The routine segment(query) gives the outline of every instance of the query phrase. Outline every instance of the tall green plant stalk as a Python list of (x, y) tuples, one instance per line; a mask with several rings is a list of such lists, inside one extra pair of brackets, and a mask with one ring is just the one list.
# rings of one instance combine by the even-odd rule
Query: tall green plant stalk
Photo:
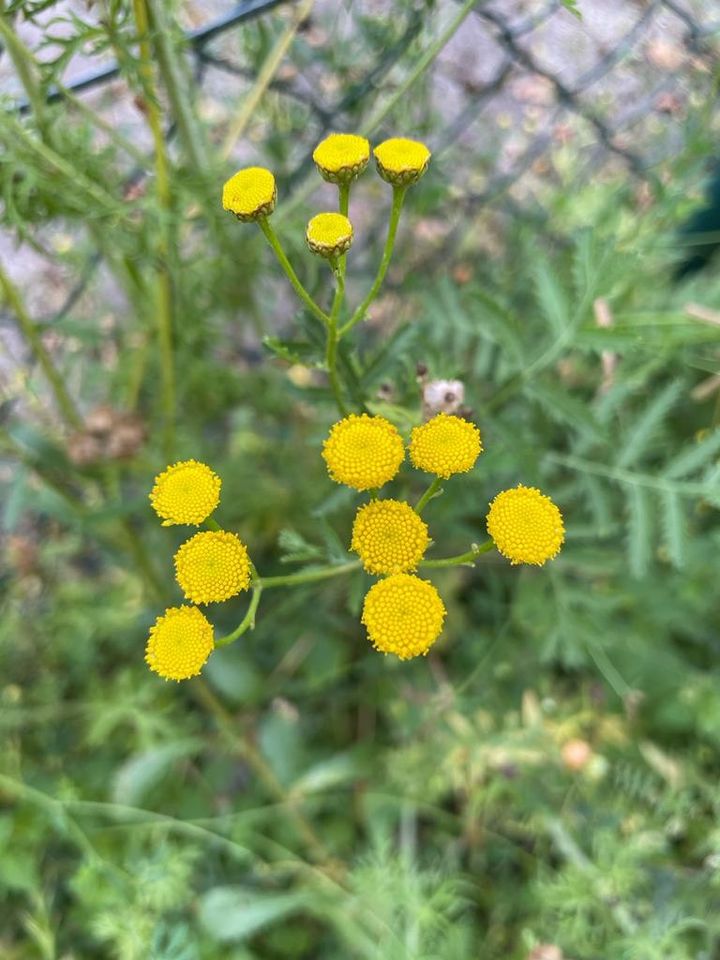
[(168, 261), (169, 257), (168, 226), (172, 210), (168, 157), (154, 83), (149, 29), (148, 0), (133, 0), (134, 15), (139, 35), (140, 71), (145, 92), (145, 113), (153, 138), (155, 158), (156, 190), (161, 219), (157, 250), (158, 260), (155, 295), (158, 339), (160, 354), (162, 382), (163, 433), (164, 452), (168, 460), (173, 459), (175, 439), (176, 395), (173, 338), (173, 312), (171, 279)]
[(36, 325), (29, 315), (21, 296), (2, 266), (0, 264), (0, 289), (9, 307), (16, 317), (21, 331), (50, 385), (59, 409), (66, 424), (75, 429), (82, 429), (82, 419), (65, 386), (64, 380), (44, 346)]
[(152, 42), (157, 60), (158, 69), (171, 106), (173, 116), (177, 125), (179, 137), (188, 160), (194, 171), (198, 173), (205, 169), (208, 150), (202, 126), (198, 122), (192, 106), (191, 88), (184, 75), (184, 65), (177, 53), (173, 38), (173, 28), (166, 11), (167, 5), (160, 0), (133, 0), (135, 7), (142, 6), (148, 27), (152, 29)]
[(329, 871), (332, 877), (337, 871), (339, 864), (332, 860), (330, 853), (310, 822), (297, 807), (247, 733), (238, 729), (238, 725), (202, 678), (195, 682), (195, 689), (197, 697), (210, 711), (219, 727), (221, 733), (231, 747), (235, 751), (247, 762), (267, 791), (279, 804), (315, 862)]
[(343, 399), (342, 390), (337, 368), (337, 350), (339, 338), (338, 333), (338, 320), (344, 297), (345, 285), (344, 272), (344, 259), (332, 264), (336, 285), (327, 331), (326, 363), (330, 382), (335, 401), (342, 416), (346, 416), (348, 411)]

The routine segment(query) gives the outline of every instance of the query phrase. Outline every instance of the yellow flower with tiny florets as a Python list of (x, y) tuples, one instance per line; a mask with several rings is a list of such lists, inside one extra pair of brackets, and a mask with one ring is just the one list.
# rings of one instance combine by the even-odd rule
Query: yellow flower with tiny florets
[(401, 573), (386, 578), (374, 584), (365, 598), (361, 622), (366, 626), (369, 638), (375, 648), (381, 652), (394, 654), (404, 660), (426, 653), (441, 633), (446, 610), (438, 592), (432, 584), (411, 574)]
[(350, 248), (353, 238), (353, 228), (349, 219), (342, 214), (335, 212), (324, 212), (316, 215), (308, 222), (306, 233), (306, 238), (308, 245), (313, 252), (328, 259), (342, 255)]
[(564, 541), (564, 526), (561, 512), (551, 499), (535, 488), (519, 485), (515, 488), (500, 492), (491, 503), (487, 519), (487, 529), (499, 552), (514, 564), (522, 563), (540, 566), (557, 555)]
[(195, 603), (222, 602), (248, 588), (251, 577), (251, 567), (247, 549), (236, 534), (225, 531), (207, 531), (198, 533), (183, 544), (175, 555), (176, 578), (186, 598)]
[(345, 484), (359, 491), (378, 488), (393, 479), (396, 475), (404, 458), (404, 447), (402, 438), (396, 427), (383, 417), (351, 414), (334, 425), (324, 443), (322, 455), (326, 462), (330, 477), (336, 482)]
[(378, 145), (373, 151), (379, 175), (387, 182), (395, 186), (406, 186), (417, 182), (426, 171), (431, 157), (431, 152), (423, 143), (405, 138), (391, 138)]
[(243, 168), (225, 182), (223, 189), (222, 204), (224, 209), (235, 214), (240, 221), (254, 221), (270, 215), (274, 210), (277, 198), (277, 192), (275, 178), (271, 171), (260, 167)]
[(456, 473), (462, 473), (471, 470), (482, 450), (480, 432), (474, 423), (456, 416), (440, 413), (424, 424), (412, 430), (409, 449), (411, 459), (415, 467), (445, 479)]
[(373, 574), (393, 574), (414, 570), (422, 559), (430, 542), (427, 525), (408, 503), (388, 499), (371, 501), (358, 509), (352, 529), (351, 549), (358, 554), (366, 571)]
[(167, 609), (163, 615), (158, 617), (150, 632), (146, 648), (145, 658), (151, 670), (167, 680), (183, 680), (198, 675), (214, 648), (213, 627), (197, 607), (183, 605)]
[(351, 182), (363, 172), (369, 160), (370, 150), (370, 145), (367, 139), (361, 136), (352, 134), (330, 134), (317, 145), (313, 153), (313, 159), (321, 176), (327, 181), (338, 184), (346, 184)]
[(220, 498), (221, 480), (207, 465), (194, 460), (176, 462), (155, 478), (154, 486), (149, 496), (154, 510), (163, 521), (163, 527), (177, 524), (198, 525), (210, 516), (217, 506)]

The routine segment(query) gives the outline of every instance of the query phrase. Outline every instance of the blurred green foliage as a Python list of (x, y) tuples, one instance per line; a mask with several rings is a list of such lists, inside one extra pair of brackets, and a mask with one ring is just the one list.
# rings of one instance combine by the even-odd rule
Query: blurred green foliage
[[(176, 456), (206, 460), (224, 479), (221, 521), (241, 533), (263, 573), (344, 557), (355, 500), (328, 479), (318, 452), (334, 414), (311, 323), (290, 304), (258, 231), (222, 216), (217, 195), (229, 167), (217, 158), (227, 118), (213, 122), (200, 111), (173, 21), (157, 74), (162, 88), (176, 82), (185, 107), (171, 150), (171, 204), (157, 203), (150, 139), (98, 126), (101, 116), (66, 99), (45, 106), (45, 96), (75, 48), (113, 53), (134, 96), (154, 96), (140, 70), (132, 9), (110, 2), (98, 23), (58, 14), (67, 31), (41, 69), (19, 48), (13, 54), (35, 111), (20, 119), (8, 105), (0, 116), (2, 224), (73, 276), (98, 253), (117, 300), (107, 304), (107, 277), (93, 280), (92, 294), (41, 333), (83, 419), (100, 403), (138, 418), (148, 440), (123, 458), (78, 455), (78, 430), (60, 421), (41, 370), (30, 362), (2, 404), (4, 550), (0, 628), (0, 954), (8, 960), (331, 958), (561, 960), (710, 960), (720, 950), (720, 826), (716, 785), (720, 744), (716, 564), (720, 541), (720, 407), (705, 380), (717, 370), (720, 325), (687, 315), (686, 300), (718, 301), (718, 280), (700, 277), (690, 291), (668, 287), (672, 239), (713, 138), (705, 113), (688, 116), (686, 149), (658, 171), (648, 203), (624, 177), (576, 177), (577, 146), (559, 145), (551, 156), (553, 176), (541, 198), (544, 225), (479, 212), (453, 197), (455, 152), (445, 149), (409, 198), (385, 308), (360, 330), (352, 361), (367, 405), (407, 431), (421, 417), (416, 365), (463, 382), (487, 448), (476, 470), (428, 507), (439, 551), (449, 556), (484, 536), (486, 504), (498, 490), (520, 481), (541, 486), (563, 507), (569, 539), (559, 559), (542, 570), (512, 568), (495, 555), (474, 567), (433, 572), (449, 612), (443, 637), (428, 658), (403, 664), (372, 652), (358, 622), (365, 575), (266, 595), (255, 630), (212, 656), (201, 680), (164, 684), (142, 663), (147, 629), (163, 605), (179, 602), (169, 559), (184, 534), (160, 528), (146, 501), (153, 475), (164, 466), (155, 286), (163, 269), (170, 275), (178, 395)], [(282, 188), (276, 223), (310, 287), (322, 293), (323, 275), (302, 248), (303, 226), (311, 210), (304, 175), (286, 176), (311, 151), (316, 133), (305, 104), (279, 98), (270, 86), (253, 123), (251, 153), (276, 171)], [(318, 59), (332, 57), (340, 89), (347, 92), (343, 124), (358, 128), (387, 95), (381, 88), (353, 93), (359, 54), (382, 58), (410, 27), (410, 68), (440, 33), (433, 9), (399, 2), (397, 19), (360, 13), (352, 39), (320, 48), (298, 34), (292, 62), (311, 73)], [(368, 175), (356, 188), (360, 242), (349, 259), (353, 283), (362, 292), (374, 269), (390, 192)], [(412, 131), (431, 138), (438, 120), (425, 76), (372, 134)], [(257, 74), (287, 23), (276, 12), (237, 31), (233, 41), (251, 76)], [(418, 223), (429, 216), (449, 219), (457, 242), (419, 238)], [(242, 599), (212, 611), (218, 631), (232, 630), (245, 611)], [(416, 496), (418, 479), (398, 481), (397, 493)], [(58, 230), (73, 238), (62, 250), (51, 241)], [(150, 2), (150, 14), (170, 19), (164, 5)], [(167, 256), (157, 244), (161, 233), (173, 239)], [(6, 31), (13, 31), (12, 6), (1, 16)], [(612, 325), (596, 323), (603, 303)]]

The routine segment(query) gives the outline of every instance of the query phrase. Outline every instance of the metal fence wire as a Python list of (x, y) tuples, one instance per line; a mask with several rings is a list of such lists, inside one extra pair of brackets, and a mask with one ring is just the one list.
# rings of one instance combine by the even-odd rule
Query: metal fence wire
[[(438, 163), (452, 161), (456, 200), (470, 210), (493, 206), (518, 217), (543, 219), (536, 192), (552, 179), (550, 156), (572, 143), (574, 162), (583, 165), (586, 177), (628, 176), (641, 185), (652, 182), (660, 165), (683, 148), (692, 111), (715, 97), (720, 53), (720, 18), (715, 0), (589, 0), (579, 5), (584, 19), (576, 19), (559, 0), (479, 0), (457, 30), (448, 29), (461, 7), (457, 0), (394, 3), (377, 0), (341, 4), (333, 0), (318, 0), (266, 89), (289, 107), (289, 131), (299, 145), (279, 179), (285, 192), (298, 188), (311, 170), (310, 149), (327, 131), (353, 129), (376, 135), (395, 131), (399, 115), (410, 119), (429, 144)], [(186, 32), (186, 55), (191, 58), (198, 95), (211, 115), (214, 104), (238, 103), (257, 82), (256, 72), (239, 37), (249, 24), (284, 22), (298, 7), (287, 0), (248, 0)], [(123, 81), (119, 64), (110, 61), (89, 72), (70, 63), (65, 88), (117, 122), (131, 122), (133, 93)], [(323, 55), (338, 28), (351, 51), (353, 19), (392, 18), (393, 28), (371, 58), (364, 48), (355, 63), (334, 74), (333, 59)], [(40, 320), (51, 324), (72, 309), (101, 262), (94, 254), (57, 309)], [(251, 154), (264, 135), (261, 111), (245, 133)], [(419, 117), (412, 107), (418, 87), (424, 91), (425, 117)], [(20, 96), (4, 107), (24, 115), (30, 107)], [(54, 90), (49, 98), (60, 99), (65, 92)], [(202, 5), (203, 17), (214, 8)], [(128, 180), (144, 176), (134, 170)]]

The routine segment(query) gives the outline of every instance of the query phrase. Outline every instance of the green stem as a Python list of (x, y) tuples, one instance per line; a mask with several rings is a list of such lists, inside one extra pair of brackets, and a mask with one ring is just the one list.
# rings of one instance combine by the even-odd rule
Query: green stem
[(222, 529), (218, 522), (212, 517), (208, 517), (204, 522), (208, 529), (215, 531), (219, 531)]
[(382, 106), (362, 126), (360, 133), (366, 136), (377, 128), (385, 118), (406, 95), (409, 90), (425, 72), (427, 68), (447, 44), (462, 24), (465, 19), (477, 5), (478, 0), (465, 0), (457, 15), (439, 37), (428, 46), (406, 78)]
[(8, 127), (12, 137), (30, 152), (42, 161), (43, 165), (62, 177), (67, 187), (71, 189), (79, 204), (82, 196), (82, 202), (89, 206), (96, 204), (102, 208), (104, 212), (111, 215), (121, 222), (132, 225), (131, 214), (128, 204), (124, 206), (104, 190), (104, 188), (90, 179), (77, 169), (72, 162), (63, 157), (41, 140), (31, 134), (22, 123), (8, 113), (0, 113), (0, 122)]
[(350, 183), (339, 184), (339, 212), (343, 215), (347, 217), (349, 212), (349, 205)]
[(210, 710), (214, 716), (222, 733), (235, 750), (245, 759), (273, 798), (282, 805), (288, 818), (303, 841), (314, 860), (328, 868), (331, 860), (329, 852), (311, 824), (304, 815), (292, 802), (290, 797), (259, 750), (255, 746), (247, 732), (239, 730), (236, 719), (230, 715), (206, 683), (201, 679), (197, 679), (194, 688), (198, 696)]
[(336, 287), (327, 328), (327, 338), (326, 363), (332, 391), (339, 410), (342, 416), (346, 416), (348, 412), (342, 397), (342, 391), (337, 370), (337, 357), (338, 335), (337, 325), (340, 310), (344, 297), (345, 284), (344, 279), (344, 264), (339, 262), (332, 265), (336, 283)]
[(389, 266), (394, 246), (400, 216), (407, 187), (403, 186), (393, 186), (393, 198), (387, 237), (380, 265), (377, 274), (368, 294), (356, 310), (350, 319), (339, 331), (340, 338), (350, 331), (354, 326), (364, 318), (369, 307), (375, 298), (383, 282)]
[(257, 222), (299, 298), (313, 314), (325, 324), (329, 324), (329, 318), (314, 301), (301, 283), (291, 265), (281, 245), (279, 240), (267, 218), (261, 218)]
[(4, 3), (0, 3), (0, 36), (7, 51), (31, 105), (38, 128), (43, 130), (46, 106), (46, 102), (40, 85), (36, 60), (31, 52), (20, 39), (10, 24), (6, 21), (4, 11)]
[(257, 108), (282, 62), (300, 27), (310, 14), (314, 0), (304, 0), (294, 12), (283, 33), (264, 61), (259, 71), (254, 85), (242, 103), (239, 112), (229, 125), (229, 129), (222, 147), (221, 153), (222, 159), (227, 159), (244, 133)]
[(455, 566), (465, 564), (473, 564), (477, 557), (492, 550), (495, 545), (491, 538), (481, 545), (473, 544), (470, 550), (462, 554), (452, 557), (433, 560), (425, 560), (421, 561), (420, 566), (424, 568), (442, 568)]
[(153, 82), (152, 51), (149, 39), (149, 25), (148, 0), (133, 0), (134, 14), (139, 35), (140, 69), (145, 95), (145, 111), (153, 139), (155, 155), (156, 190), (162, 218), (158, 243), (159, 264), (156, 277), (156, 310), (161, 368), (164, 448), (166, 458), (172, 461), (175, 439), (175, 373), (173, 349), (172, 289), (168, 262), (169, 248), (167, 232), (167, 223), (171, 208), (169, 165), (159, 108)]
[(441, 489), (442, 479), (439, 477), (435, 477), (414, 508), (416, 513), (420, 514), (429, 501), (435, 497), (440, 495), (442, 491)]
[(257, 611), (263, 590), (263, 586), (261, 582), (256, 582), (253, 587), (251, 600), (245, 617), (233, 632), (215, 641), (215, 646), (220, 647), (228, 645), (233, 642), (246, 632), (254, 629)]
[(169, 6), (157, 0), (142, 0), (146, 13), (148, 23), (153, 29), (153, 40), (159, 71), (172, 108), (172, 112), (184, 150), (195, 174), (200, 174), (206, 167), (207, 151), (202, 129), (198, 123), (192, 109), (191, 84), (184, 80), (182, 66), (175, 50), (172, 25), (167, 20), (165, 9)]
[(52, 359), (43, 344), (37, 326), (29, 316), (19, 292), (0, 265), (0, 289), (8, 305), (16, 317), (22, 333), (28, 342), (33, 354), (40, 365), (53, 391), (56, 401), (64, 419), (68, 425), (76, 429), (82, 429), (83, 422), (65, 386), (63, 378), (56, 368)]
[(270, 588), (280, 586), (292, 586), (319, 581), (355, 571), (360, 567), (360, 560), (354, 560), (343, 564), (335, 565), (307, 571), (303, 571), (293, 574), (270, 577), (261, 577), (255, 582), (265, 588)]

